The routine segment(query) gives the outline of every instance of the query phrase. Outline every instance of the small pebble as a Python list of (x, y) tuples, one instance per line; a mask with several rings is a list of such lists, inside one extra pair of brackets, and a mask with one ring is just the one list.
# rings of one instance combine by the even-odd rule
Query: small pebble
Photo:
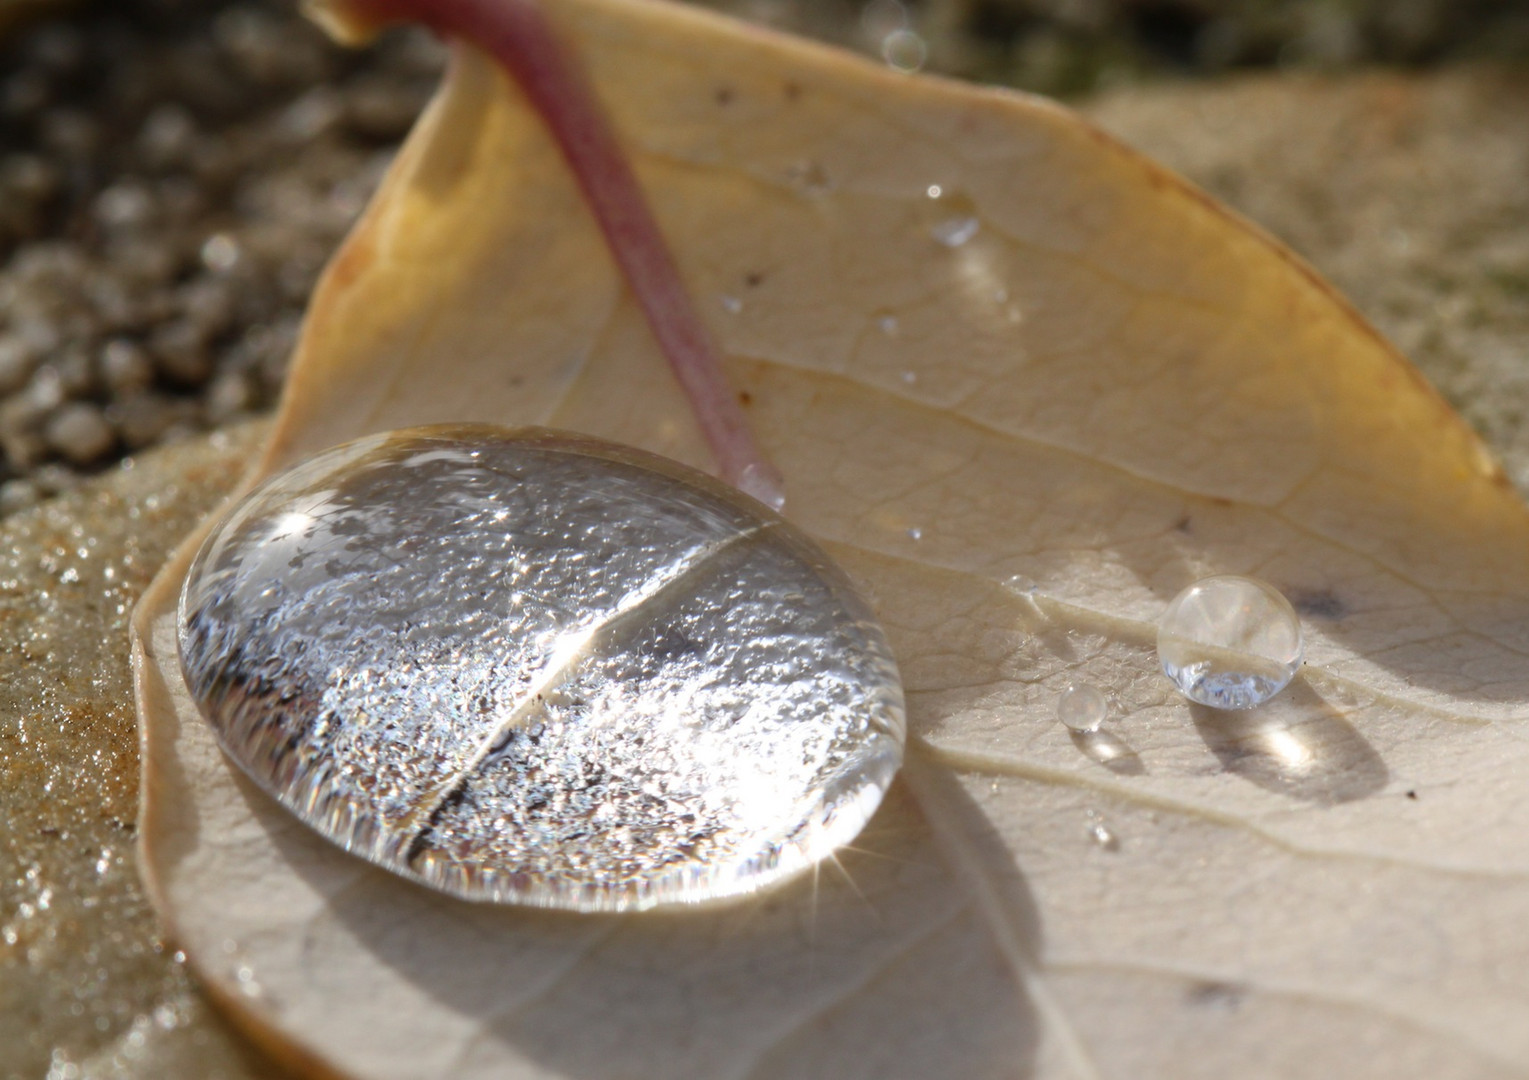
[(37, 354), (19, 337), (13, 334), (0, 335), (0, 395), (12, 393), (25, 385), (35, 369), (38, 359)]
[(99, 359), (100, 374), (103, 382), (116, 394), (127, 394), (146, 389), (152, 384), (154, 376), (153, 364), (145, 350), (133, 341), (119, 338), (108, 342), (102, 349)]
[(75, 465), (85, 466), (94, 463), (112, 449), (116, 441), (115, 434), (97, 406), (87, 403), (77, 402), (65, 406), (50, 418), (45, 428), (45, 439), (49, 446)]

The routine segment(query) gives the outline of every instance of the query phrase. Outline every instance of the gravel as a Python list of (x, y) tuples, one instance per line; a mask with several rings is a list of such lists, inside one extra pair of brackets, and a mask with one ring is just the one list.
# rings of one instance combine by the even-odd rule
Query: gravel
[(334, 46), (285, 4), (128, 0), (86, 7), (68, 19), (31, 24), (0, 42), (0, 514), (75, 485), (79, 479), (145, 447), (230, 423), (270, 407), (278, 393), (308, 295), (322, 266), (363, 205), (438, 79), (444, 51), (425, 33), (390, 34), (378, 48), (355, 54)]

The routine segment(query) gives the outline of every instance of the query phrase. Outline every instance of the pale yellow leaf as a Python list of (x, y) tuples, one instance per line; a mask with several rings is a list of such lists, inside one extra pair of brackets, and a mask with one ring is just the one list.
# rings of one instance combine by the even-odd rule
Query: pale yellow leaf
[[(1529, 1067), (1529, 743), (1529, 517), (1477, 440), (1395, 352), (1292, 256), (1173, 177), (1047, 103), (895, 74), (677, 7), (631, 0), (562, 0), (551, 13), (587, 61), (768, 453), (785, 475), (789, 516), (825, 543), (875, 600), (903, 666), (914, 734), (906, 780), (854, 848), (810, 880), (725, 911), (606, 919), (475, 907), (436, 897), (341, 854), (256, 792), (220, 754), (180, 682), (171, 620), (188, 547), (144, 601), (136, 645), (145, 736), (145, 868), (162, 910), (208, 987), (242, 1024), (297, 1063), (351, 1077), (1510, 1076)], [(319, 291), (262, 474), (364, 432), (449, 419), (542, 424), (591, 432), (708, 466), (694, 423), (545, 131), (490, 62), (467, 50)], [(1152, 623), (1174, 592), (1205, 572), (1253, 573), (1280, 586), (1304, 614), (1310, 666), (1277, 702), (1242, 715), (1189, 708), (1156, 671)], [(1054, 720), (1056, 696), (1078, 678), (1109, 690), (1119, 717), (1097, 738), (1073, 738)]]

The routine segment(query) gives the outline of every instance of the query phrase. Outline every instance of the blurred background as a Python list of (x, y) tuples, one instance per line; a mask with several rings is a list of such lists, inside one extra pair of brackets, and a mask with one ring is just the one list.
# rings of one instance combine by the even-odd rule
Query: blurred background
[[(364, 53), (335, 48), (284, 0), (0, 1), (0, 514), (33, 504), (130, 453), (257, 413), (275, 400), (308, 292), (325, 260), (363, 204), (434, 85), (443, 50), (424, 33), (397, 32)], [(1520, 435), (1473, 387), (1507, 369), (1475, 372), (1476, 354), (1507, 355), (1522, 370), (1522, 347), (1470, 337), (1486, 321), (1519, 335), (1528, 319), (1529, 248), (1523, 239), (1527, 131), (1513, 120), (1529, 103), (1515, 74), (1529, 64), (1529, 0), (705, 0), (710, 7), (844, 45), (901, 71), (934, 71), (1062, 97), (1262, 222), (1337, 279), (1500, 445)], [(1386, 110), (1413, 117), (1371, 149), (1386, 166), (1355, 174), (1352, 153)], [(1442, 198), (1469, 211), (1437, 227)], [(1427, 299), (1402, 288), (1422, 274)], [(1494, 148), (1461, 144), (1478, 131)], [(1384, 263), (1392, 276), (1364, 272)]]

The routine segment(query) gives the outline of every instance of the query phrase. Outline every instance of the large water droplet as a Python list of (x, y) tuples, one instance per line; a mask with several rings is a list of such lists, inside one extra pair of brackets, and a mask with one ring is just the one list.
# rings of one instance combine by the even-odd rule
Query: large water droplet
[(750, 499), (679, 464), (595, 440), (543, 431), (444, 426), (371, 437), (327, 451), (256, 489), (214, 528), (190, 571), (180, 602), (180, 650), (187, 684), (225, 749), (269, 793), (334, 842), (395, 871), (458, 896), (584, 910), (625, 910), (744, 894), (805, 868), (853, 837), (873, 811), (901, 761), (904, 722), (900, 682), (884, 636), (842, 573), (804, 536)]
[(1059, 697), (1057, 703), (1057, 717), (1069, 729), (1084, 733), (1096, 732), (1108, 717), (1109, 703), (1103, 692), (1091, 684), (1083, 683), (1069, 686)]
[(1163, 670), (1185, 696), (1198, 703), (1222, 709), (1250, 709), (1270, 699), (1289, 683), (1303, 660), (1303, 641), (1298, 617), (1290, 604), (1276, 588), (1253, 578), (1225, 575), (1203, 578), (1180, 593), (1171, 603), (1159, 623), (1158, 650)]

